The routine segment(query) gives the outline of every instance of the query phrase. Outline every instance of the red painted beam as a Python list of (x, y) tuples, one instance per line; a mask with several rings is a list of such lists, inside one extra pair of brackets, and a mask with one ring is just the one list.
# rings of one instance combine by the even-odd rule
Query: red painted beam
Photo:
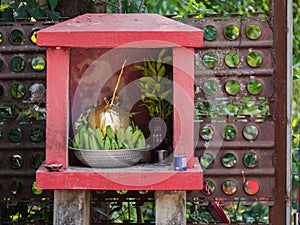
[(47, 48), (47, 113), (46, 136), (46, 163), (49, 164), (55, 163), (59, 163), (63, 164), (63, 168), (68, 167), (67, 158), (68, 134), (68, 123), (69, 119), (68, 115), (69, 105), (69, 50), (66, 48)]
[(93, 168), (73, 167), (67, 169), (63, 169), (58, 172), (49, 172), (44, 167), (44, 163), (36, 172), (37, 189), (64, 190), (79, 190), (77, 189), (86, 190), (201, 190), (203, 187), (203, 172), (200, 167), (198, 159), (196, 165), (193, 169), (189, 169), (186, 171), (174, 171), (171, 166), (139, 165), (126, 168), (115, 168), (107, 169)]
[(116, 47), (129, 44), (133, 47), (143, 47), (152, 48), (175, 47), (179, 46), (188, 47), (202, 47), (203, 41), (203, 31), (188, 25), (176, 21), (157, 14), (86, 14), (66, 21), (44, 29), (38, 32), (37, 45), (42, 46), (54, 46), (77, 47)]
[(194, 168), (194, 48), (173, 48), (173, 90), (174, 112), (174, 120), (173, 124), (174, 130), (174, 156), (185, 155), (187, 158), (187, 168)]

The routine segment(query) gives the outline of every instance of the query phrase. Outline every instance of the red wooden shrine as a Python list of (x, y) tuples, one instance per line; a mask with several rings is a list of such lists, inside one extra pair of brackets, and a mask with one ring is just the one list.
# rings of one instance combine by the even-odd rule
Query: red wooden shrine
[[(86, 14), (42, 30), (38, 32), (37, 45), (47, 47), (47, 114), (46, 137), (46, 162), (40, 167), (36, 173), (37, 188), (60, 190), (82, 189), (93, 190), (99, 189), (108, 190), (198, 190), (202, 189), (203, 175), (198, 159), (194, 159), (194, 48), (200, 48), (203, 43), (203, 31), (156, 14)], [(174, 155), (187, 155), (187, 171), (174, 171), (172, 166), (141, 164), (124, 168), (90, 168), (76, 165), (71, 162), (68, 150), (68, 142), (73, 113), (76, 90), (80, 84), (80, 78), (85, 75), (83, 71), (88, 71), (87, 66), (91, 66), (97, 57), (102, 59), (98, 62), (104, 67), (109, 63), (121, 65), (126, 56), (129, 62), (143, 61), (148, 51), (163, 48), (172, 48), (173, 84), (173, 129)], [(54, 163), (64, 164), (58, 172), (50, 172), (43, 166)], [(102, 61), (103, 57), (108, 52), (109, 57), (105, 57), (109, 62)], [(92, 80), (89, 84), (103, 85)], [(130, 69), (123, 75), (130, 77)], [(88, 88), (90, 92), (92, 97), (93, 89)], [(79, 106), (87, 103), (81, 102)]]

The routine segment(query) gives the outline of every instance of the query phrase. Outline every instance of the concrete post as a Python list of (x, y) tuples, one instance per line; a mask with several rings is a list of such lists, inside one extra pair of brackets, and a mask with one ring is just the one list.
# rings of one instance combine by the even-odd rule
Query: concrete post
[(90, 210), (91, 192), (83, 190), (54, 190), (54, 225), (70, 225), (74, 224), (79, 225), (90, 225)]
[(186, 225), (186, 192), (184, 191), (155, 191), (156, 217), (156, 225)]

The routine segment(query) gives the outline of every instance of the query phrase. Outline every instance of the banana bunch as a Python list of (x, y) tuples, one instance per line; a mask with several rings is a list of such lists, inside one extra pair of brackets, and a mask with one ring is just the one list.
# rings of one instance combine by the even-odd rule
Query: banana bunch
[(136, 126), (132, 125), (127, 128), (119, 128), (115, 134), (110, 126), (107, 125), (105, 135), (101, 132), (99, 128), (93, 129), (86, 125), (81, 124), (77, 127), (77, 131), (72, 142), (74, 148), (84, 149), (99, 150), (108, 150), (125, 149), (142, 148), (146, 147), (146, 143), (144, 135), (140, 129)]

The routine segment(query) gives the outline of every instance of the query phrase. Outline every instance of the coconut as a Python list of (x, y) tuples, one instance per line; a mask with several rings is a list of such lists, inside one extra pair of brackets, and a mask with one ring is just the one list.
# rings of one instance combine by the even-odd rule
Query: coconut
[(126, 129), (130, 124), (130, 113), (128, 112), (124, 109), (118, 106), (114, 105), (114, 101), (116, 98), (116, 94), (120, 81), (126, 61), (126, 59), (125, 59), (114, 90), (112, 98), (109, 100), (106, 99), (108, 98), (104, 98), (104, 104), (100, 105), (97, 106), (92, 109), (88, 118), (88, 121), (91, 128), (95, 130), (97, 126), (101, 131), (105, 137), (106, 131), (106, 126), (110, 126), (113, 132), (116, 133), (118, 129), (122, 127)]
[(122, 127), (126, 129), (130, 124), (130, 113), (128, 112), (124, 109), (118, 106), (110, 105), (109, 103), (105, 103), (107, 104), (97, 106), (91, 110), (88, 120), (90, 127), (94, 129), (97, 127), (101, 130), (104, 136), (105, 136), (106, 132), (106, 127), (109, 126), (111, 127), (113, 132), (116, 133), (118, 129)]

